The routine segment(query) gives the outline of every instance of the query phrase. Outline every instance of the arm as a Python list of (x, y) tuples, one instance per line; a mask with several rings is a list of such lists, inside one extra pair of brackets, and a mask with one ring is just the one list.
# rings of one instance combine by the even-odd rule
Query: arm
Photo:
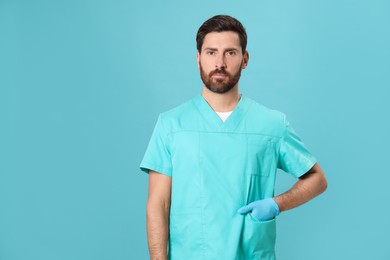
[(272, 219), (277, 216), (280, 212), (288, 210), (296, 207), (307, 202), (308, 201), (325, 191), (327, 187), (327, 181), (321, 167), (316, 163), (309, 171), (299, 178), (299, 179), (290, 190), (280, 195), (273, 198), (268, 198), (252, 202), (245, 206), (241, 207), (238, 211), (238, 213), (243, 215), (251, 212), (254, 217), (260, 221), (266, 221)]
[(280, 212), (288, 210), (294, 208), (307, 202), (320, 194), (326, 190), (327, 186), (327, 181), (323, 172), (321, 168), (317, 162), (309, 171), (299, 178), (299, 179), (290, 190), (280, 195), (273, 198), (277, 204), (279, 208)]
[(147, 205), (147, 219), (146, 223), (147, 227), (148, 245), (151, 260), (167, 260), (167, 248), (169, 232), (169, 215), (171, 196), (171, 177), (153, 171), (149, 171), (149, 189)]

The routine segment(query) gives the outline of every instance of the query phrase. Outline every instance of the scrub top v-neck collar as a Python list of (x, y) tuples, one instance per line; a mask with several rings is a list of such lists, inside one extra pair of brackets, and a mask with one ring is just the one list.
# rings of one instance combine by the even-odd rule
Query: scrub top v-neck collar
[(245, 97), (241, 95), (241, 97), (237, 104), (232, 113), (224, 123), (217, 114), (211, 107), (207, 102), (202, 95), (200, 95), (194, 99), (194, 104), (197, 108), (200, 113), (208, 126), (212, 131), (218, 131), (227, 132), (234, 131), (244, 117), (249, 107), (250, 103)]

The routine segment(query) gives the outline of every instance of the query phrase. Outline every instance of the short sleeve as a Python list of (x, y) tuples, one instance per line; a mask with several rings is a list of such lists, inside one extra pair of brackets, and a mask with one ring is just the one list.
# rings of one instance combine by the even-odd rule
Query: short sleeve
[(164, 128), (162, 120), (161, 115), (160, 115), (157, 122), (142, 161), (140, 165), (141, 170), (147, 173), (151, 170), (158, 172), (165, 175), (172, 176), (172, 168), (168, 136)]
[(311, 154), (302, 141), (295, 132), (286, 119), (285, 121), (285, 129), (284, 134), (281, 140), (280, 146), (278, 167), (284, 171), (293, 175), (296, 177), (300, 177), (307, 172), (313, 167), (316, 162), (315, 157)]

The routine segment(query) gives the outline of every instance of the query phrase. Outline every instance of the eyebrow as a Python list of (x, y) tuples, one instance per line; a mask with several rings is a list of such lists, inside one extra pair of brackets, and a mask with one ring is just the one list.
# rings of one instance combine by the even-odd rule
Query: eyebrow
[(236, 48), (229, 48), (224, 50), (226, 51), (224, 52), (234, 51), (238, 51), (236, 52), (240, 51)]
[(218, 51), (218, 49), (214, 48), (206, 48), (203, 50), (207, 51), (205, 50), (214, 51)]
[[(234, 51), (240, 51), (236, 48), (228, 48), (222, 51), (225, 51), (223, 52)], [(218, 49), (216, 48), (210, 48), (208, 47), (203, 50), (207, 51), (205, 50), (214, 51), (218, 51)]]

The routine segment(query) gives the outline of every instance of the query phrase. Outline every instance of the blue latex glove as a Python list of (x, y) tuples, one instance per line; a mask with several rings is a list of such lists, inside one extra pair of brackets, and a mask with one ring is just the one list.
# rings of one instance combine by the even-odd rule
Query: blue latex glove
[(245, 206), (241, 207), (238, 211), (238, 213), (244, 215), (248, 213), (251, 213), (253, 217), (259, 221), (265, 221), (270, 220), (276, 217), (280, 212), (279, 208), (275, 201), (271, 198), (267, 198), (267, 199), (255, 201)]

